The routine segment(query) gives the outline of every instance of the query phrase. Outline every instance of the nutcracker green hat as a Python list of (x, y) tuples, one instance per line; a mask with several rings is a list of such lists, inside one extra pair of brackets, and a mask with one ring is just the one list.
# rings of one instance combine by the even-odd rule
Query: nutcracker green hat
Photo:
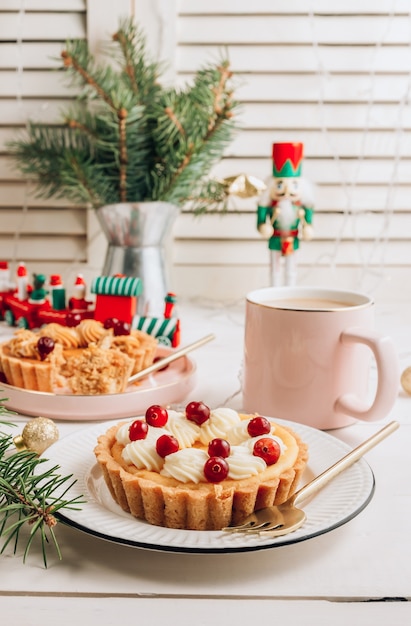
[(301, 175), (303, 154), (303, 143), (274, 143), (272, 147), (273, 169), (273, 176), (279, 178), (294, 177), (298, 177)]

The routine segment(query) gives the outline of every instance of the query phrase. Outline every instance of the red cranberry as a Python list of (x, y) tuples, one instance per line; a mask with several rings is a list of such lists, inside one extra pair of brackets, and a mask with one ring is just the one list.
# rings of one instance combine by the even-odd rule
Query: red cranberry
[(81, 315), (78, 313), (68, 312), (66, 316), (66, 326), (69, 327), (75, 327), (79, 325), (82, 320)]
[(145, 414), (146, 421), (150, 426), (159, 427), (164, 427), (168, 420), (168, 414), (167, 410), (159, 405), (151, 405), (147, 410)]
[(247, 430), (250, 436), (254, 437), (270, 433), (271, 429), (271, 424), (266, 418), (259, 416), (251, 419), (247, 426)]
[(159, 455), (163, 458), (170, 454), (177, 452), (179, 449), (179, 445), (178, 441), (174, 436), (165, 434), (158, 438), (156, 445), (156, 450)]
[(204, 475), (208, 482), (214, 483), (218, 483), (225, 479), (228, 476), (229, 468), (227, 461), (223, 458), (218, 456), (208, 458), (204, 466)]
[(185, 412), (186, 410), (186, 416), (188, 420), (193, 422), (200, 426), (202, 424), (209, 419), (210, 415), (210, 411), (209, 407), (202, 402), (190, 402), (186, 407)]
[(40, 337), (37, 343), (37, 348), (40, 355), (41, 360), (44, 360), (47, 356), (49, 354), (54, 350), (55, 344), (54, 340), (51, 337), (45, 336), (41, 337)]
[(105, 320), (103, 325), (106, 330), (108, 330), (115, 327), (115, 326), (119, 321), (117, 318), (113, 317), (112, 318), (108, 318)]
[(230, 445), (228, 441), (224, 439), (219, 438), (215, 438), (209, 442), (208, 447), (208, 453), (210, 457), (214, 456), (226, 458), (230, 455)]
[(144, 439), (147, 437), (148, 429), (148, 425), (145, 421), (141, 420), (136, 420), (129, 426), (129, 437), (131, 441), (134, 441)]
[(130, 325), (126, 322), (122, 321), (117, 321), (113, 328), (114, 334), (115, 336), (130, 335), (131, 329)]
[(281, 454), (281, 450), (280, 446), (277, 441), (271, 438), (262, 438), (257, 440), (253, 448), (253, 455), (260, 457), (265, 461), (268, 466), (275, 464), (278, 460)]

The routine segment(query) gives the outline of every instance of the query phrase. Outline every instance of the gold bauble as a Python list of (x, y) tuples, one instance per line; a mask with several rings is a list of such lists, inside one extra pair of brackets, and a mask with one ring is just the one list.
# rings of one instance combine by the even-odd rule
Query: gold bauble
[(14, 437), (13, 442), (18, 450), (23, 450), (27, 449), (41, 455), (47, 448), (58, 440), (59, 436), (58, 430), (53, 421), (47, 418), (41, 417), (37, 417), (26, 424), (21, 435)]
[(242, 198), (251, 198), (256, 196), (263, 192), (266, 188), (266, 186), (264, 182), (256, 177), (245, 174), (240, 174), (235, 176), (227, 177), (220, 181), (224, 187), (227, 195), (233, 195)]
[(411, 395), (411, 367), (407, 367), (402, 373), (400, 381), (402, 386), (404, 390), (407, 394)]

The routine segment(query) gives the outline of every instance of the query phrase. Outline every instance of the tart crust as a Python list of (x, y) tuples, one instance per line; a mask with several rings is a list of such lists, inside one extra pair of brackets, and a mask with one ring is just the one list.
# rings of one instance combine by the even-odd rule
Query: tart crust
[[(268, 467), (256, 476), (241, 480), (225, 480), (217, 484), (207, 482), (193, 483), (183, 483), (153, 471), (141, 470), (125, 462), (121, 455), (124, 446), (116, 441), (116, 434), (123, 422), (110, 428), (106, 433), (99, 436), (94, 452), (98, 463), (102, 469), (105, 481), (114, 500), (127, 512), (154, 525), (163, 526), (170, 528), (196, 530), (218, 530), (230, 525), (241, 523), (244, 518), (255, 510), (284, 502), (296, 489), (308, 459), (307, 447), (296, 433), (286, 427), (275, 424), (275, 434), (281, 438), (287, 447), (277, 463)], [(253, 416), (242, 415), (243, 420)]]

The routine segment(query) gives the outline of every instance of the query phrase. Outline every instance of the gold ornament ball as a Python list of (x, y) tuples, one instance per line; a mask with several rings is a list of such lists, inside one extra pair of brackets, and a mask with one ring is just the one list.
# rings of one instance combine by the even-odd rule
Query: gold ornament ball
[(400, 381), (402, 386), (404, 390), (407, 394), (411, 395), (411, 367), (407, 367), (402, 373)]
[(41, 417), (37, 417), (26, 424), (20, 436), (14, 438), (14, 443), (19, 450), (28, 449), (39, 455), (43, 453), (47, 448), (58, 440), (59, 436), (58, 430), (53, 421), (47, 418)]

